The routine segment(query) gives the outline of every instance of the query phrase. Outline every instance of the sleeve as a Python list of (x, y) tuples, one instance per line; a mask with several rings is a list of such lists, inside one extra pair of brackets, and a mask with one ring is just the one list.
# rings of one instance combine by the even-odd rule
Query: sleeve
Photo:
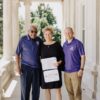
[(62, 60), (62, 64), (60, 66), (62, 67), (59, 67), (61, 71), (62, 70), (63, 72), (64, 68), (64, 54), (62, 46), (61, 47), (60, 43), (56, 43), (58, 44), (58, 50), (57, 48), (58, 54), (58, 60)]
[(16, 55), (18, 55), (19, 56), (22, 50), (22, 37), (19, 41), (18, 46), (17, 44)]
[(56, 43), (58, 44), (58, 51), (57, 49), (58, 53), (58, 56), (59, 60), (64, 60), (64, 55), (62, 45), (61, 47), (60, 43)]
[(85, 51), (84, 48), (83, 43), (79, 42), (78, 45), (78, 49), (80, 56), (85, 55)]
[(39, 56), (41, 56), (41, 50), (43, 43), (42, 39), (39, 39), (40, 44), (39, 47)]
[(40, 37), (40, 48), (43, 43), (43, 41)]

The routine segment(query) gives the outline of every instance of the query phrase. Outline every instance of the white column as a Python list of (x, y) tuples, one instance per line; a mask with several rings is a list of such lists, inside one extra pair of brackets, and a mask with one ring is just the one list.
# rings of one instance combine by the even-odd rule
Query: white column
[(100, 0), (96, 0), (97, 2), (96, 1), (97, 13), (96, 12), (97, 20), (97, 31), (98, 29), (97, 33), (98, 37), (97, 35), (97, 51), (98, 49), (97, 54), (97, 64), (98, 62), (97, 70), (97, 74), (98, 72), (97, 77), (97, 83), (96, 87), (97, 85), (96, 90), (96, 100), (99, 100), (100, 98)]
[(75, 22), (75, 1), (77, 0), (65, 0), (63, 1), (64, 3), (63, 7), (64, 6), (63, 10), (64, 9), (63, 13), (64, 11), (64, 26), (67, 26), (65, 27), (69, 26), (73, 28), (75, 28), (75, 24), (74, 26)]
[[(100, 64), (100, 5), (99, 7), (99, 66)], [(98, 3), (99, 6), (100, 4), (100, 0), (98, 0), (99, 5)]]
[(66, 27), (70, 25), (70, 0), (64, 0), (63, 3), (63, 17), (64, 27)]
[(96, 54), (97, 58), (96, 56), (97, 62), (98, 66), (100, 63), (100, 36), (99, 38), (100, 34), (100, 1), (98, 0), (96, 0)]
[(69, 14), (70, 14), (69, 8), (70, 2), (69, 1), (71, 0), (64, 0), (62, 1), (63, 3), (62, 2), (63, 8), (63, 30), (61, 36), (61, 40), (62, 44), (63, 44), (65, 40), (64, 31), (65, 27), (68, 27), (70, 23), (70, 18)]
[(31, 19), (30, 19), (31, 17), (31, 13), (30, 8), (31, 4), (31, 0), (25, 0), (25, 4), (24, 2), (25, 6), (25, 30), (26, 34), (29, 28), (31, 23)]
[(83, 14), (83, 5), (84, 5), (81, 0), (77, 0), (77, 2), (75, 4), (75, 36), (80, 40), (82, 40), (82, 36), (83, 24), (83, 20), (84, 22), (83, 17), (84, 17)]
[(70, 0), (70, 8), (69, 6), (70, 12), (70, 28), (71, 26), (74, 30), (75, 28), (75, 0)]
[(11, 59), (12, 55), (12, 12), (11, 14), (12, 10), (12, 0), (3, 0), (3, 55), (4, 59), (8, 60)]
[[(97, 74), (98, 58), (97, 60), (98, 56), (98, 48), (99, 50), (98, 41), (99, 41), (98, 38), (98, 22), (97, 18), (98, 14), (97, 10), (96, 6), (97, 8), (97, 0), (85, 0), (85, 34), (86, 32), (85, 39), (85, 43), (86, 57), (87, 57), (85, 69), (84, 74), (83, 83), (84, 81), (85, 94), (89, 96), (92, 99), (97, 100), (99, 99), (96, 99), (97, 83), (97, 76), (98, 72)], [(92, 81), (91, 82), (91, 84), (88, 84), (88, 80)]]
[[(63, 3), (63, 29), (66, 27), (73, 27), (71, 28), (75, 29), (75, 0), (64, 0)], [(62, 35), (62, 44), (64, 40), (65, 40), (64, 35)]]
[(19, 27), (18, 14), (19, 0), (13, 0), (12, 3), (12, 9), (13, 7), (12, 12), (12, 31), (13, 45), (13, 55), (15, 55), (16, 48), (18, 43), (19, 37)]

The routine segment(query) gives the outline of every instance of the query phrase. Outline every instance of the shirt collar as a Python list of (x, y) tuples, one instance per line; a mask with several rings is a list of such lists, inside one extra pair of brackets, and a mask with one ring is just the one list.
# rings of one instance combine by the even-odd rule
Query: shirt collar
[(75, 36), (69, 44), (67, 40), (66, 39), (66, 43), (67, 45), (73, 43), (75, 39)]
[(31, 40), (30, 36), (28, 35), (27, 34), (27, 39), (30, 40)]
[(31, 40), (36, 41), (37, 37), (35, 39), (31, 39), (28, 33), (27, 38), (29, 40)]

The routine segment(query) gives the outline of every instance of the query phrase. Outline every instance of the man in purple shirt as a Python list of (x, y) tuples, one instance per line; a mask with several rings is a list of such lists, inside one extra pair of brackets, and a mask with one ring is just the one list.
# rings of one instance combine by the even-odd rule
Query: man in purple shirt
[[(16, 51), (16, 63), (17, 65), (15, 69), (16, 73), (20, 75), (21, 83), (21, 100), (31, 100), (29, 99), (30, 97), (30, 92), (32, 86), (32, 100), (39, 100), (40, 88), (40, 67), (41, 69), (40, 65), (41, 67), (40, 60), (40, 50), (42, 49), (40, 49), (42, 41), (38, 36), (37, 38), (37, 27), (35, 25), (31, 25), (27, 35), (26, 35), (22, 37), (21, 38), (18, 44)], [(20, 64), (21, 62), (21, 66)]]
[(72, 28), (71, 27), (67, 27), (65, 30), (65, 33), (66, 41), (63, 46), (63, 49), (65, 57), (65, 64), (64, 73), (65, 71), (64, 77), (66, 88), (68, 92), (70, 100), (80, 100), (82, 99), (81, 92), (81, 82), (83, 74), (84, 67), (85, 61), (85, 54), (84, 47), (82, 43), (83, 42), (81, 42), (74, 37), (74, 33)]

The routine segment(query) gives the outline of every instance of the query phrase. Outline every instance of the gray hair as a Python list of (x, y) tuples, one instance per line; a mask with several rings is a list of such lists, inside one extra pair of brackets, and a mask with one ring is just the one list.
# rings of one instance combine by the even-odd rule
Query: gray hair
[(64, 29), (67, 29), (71, 31), (73, 34), (74, 32), (72, 28), (73, 27), (67, 27)]
[(29, 28), (29, 30), (34, 29), (34, 30), (37, 34), (38, 31), (37, 26), (33, 24), (31, 24)]

